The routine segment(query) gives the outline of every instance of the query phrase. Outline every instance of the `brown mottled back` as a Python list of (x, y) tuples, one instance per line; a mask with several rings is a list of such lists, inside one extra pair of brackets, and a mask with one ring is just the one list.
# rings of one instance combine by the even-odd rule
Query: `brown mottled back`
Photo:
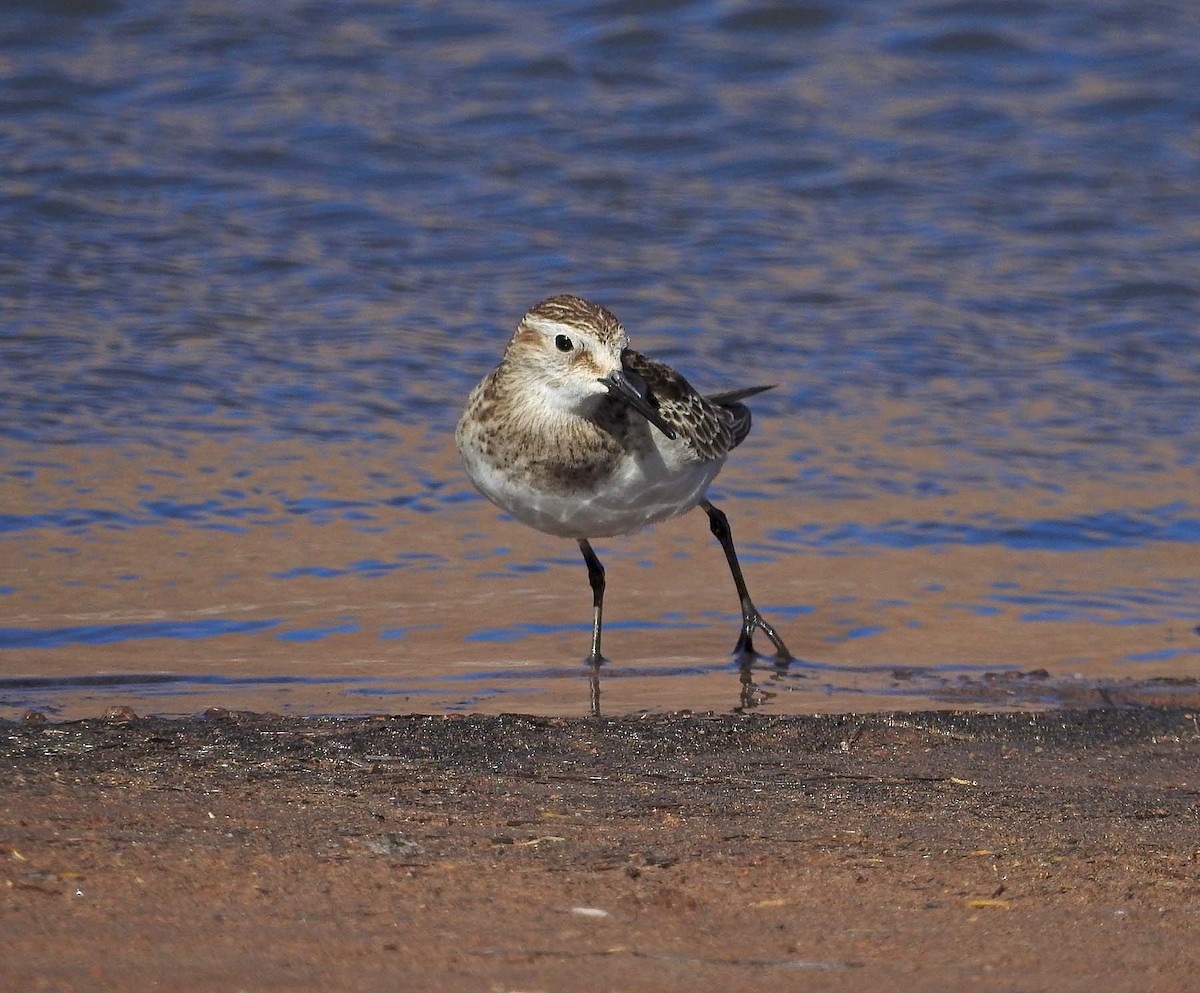
[(752, 419), (750, 409), (738, 401), (773, 387), (767, 386), (753, 387), (705, 397), (699, 395), (682, 375), (670, 367), (628, 348), (624, 354), (624, 365), (644, 379), (663, 417), (679, 436), (688, 442), (702, 459), (713, 460), (721, 458), (744, 440), (750, 430)]

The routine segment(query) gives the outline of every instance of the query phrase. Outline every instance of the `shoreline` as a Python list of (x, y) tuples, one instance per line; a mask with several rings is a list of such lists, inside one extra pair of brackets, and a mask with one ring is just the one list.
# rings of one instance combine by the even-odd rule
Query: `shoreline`
[(820, 972), (822, 990), (874, 990), (899, 976), (921, 990), (1189, 989), (1200, 962), (1200, 725), (1192, 709), (1134, 708), (1027, 713), (925, 712), (794, 717), (669, 714), (627, 718), (445, 717), (299, 718), (226, 711), (186, 719), (134, 718), (31, 724), (0, 722), (0, 759), (10, 784), (0, 803), (4, 866), (4, 969), (16, 989), (354, 990), (759, 989), (796, 972)]

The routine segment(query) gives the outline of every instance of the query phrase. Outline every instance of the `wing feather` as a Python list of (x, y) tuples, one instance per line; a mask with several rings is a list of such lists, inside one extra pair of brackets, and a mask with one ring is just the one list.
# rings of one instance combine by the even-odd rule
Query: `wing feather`
[(750, 431), (752, 420), (750, 409), (739, 401), (769, 389), (773, 386), (759, 386), (723, 392), (706, 397), (700, 395), (681, 374), (663, 363), (628, 348), (624, 353), (626, 365), (644, 380), (664, 419), (705, 460), (718, 460), (743, 441)]

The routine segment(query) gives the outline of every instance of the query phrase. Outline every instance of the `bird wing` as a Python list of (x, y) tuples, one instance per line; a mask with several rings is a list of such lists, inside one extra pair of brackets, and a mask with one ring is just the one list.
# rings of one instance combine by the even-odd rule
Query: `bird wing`
[(701, 396), (680, 373), (663, 363), (626, 348), (624, 355), (625, 364), (644, 380), (665, 421), (705, 460), (717, 460), (747, 437), (751, 424), (750, 409), (737, 401), (772, 387), (762, 386), (726, 392), (707, 397)]
[(733, 417), (728, 426), (732, 437), (731, 448), (740, 444), (748, 435), (752, 424), (752, 417), (750, 409), (739, 401), (774, 388), (776, 384), (769, 384), (733, 390), (706, 396), (707, 401), (721, 408)]

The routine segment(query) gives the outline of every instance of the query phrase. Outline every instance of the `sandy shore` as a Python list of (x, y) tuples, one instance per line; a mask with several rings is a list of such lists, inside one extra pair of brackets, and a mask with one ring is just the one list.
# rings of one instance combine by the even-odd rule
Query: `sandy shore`
[(190, 720), (116, 719), (57, 724), (0, 724), (0, 854), (4, 866), (0, 970), (13, 990), (440, 990), (461, 991), (863, 990), (1162, 991), (1195, 989), (1200, 959), (1200, 727), (1190, 710), (1131, 709), (1000, 715), (936, 713), (796, 718), (672, 715), (610, 720), (556, 720), (512, 716), (303, 719), (221, 712)]

